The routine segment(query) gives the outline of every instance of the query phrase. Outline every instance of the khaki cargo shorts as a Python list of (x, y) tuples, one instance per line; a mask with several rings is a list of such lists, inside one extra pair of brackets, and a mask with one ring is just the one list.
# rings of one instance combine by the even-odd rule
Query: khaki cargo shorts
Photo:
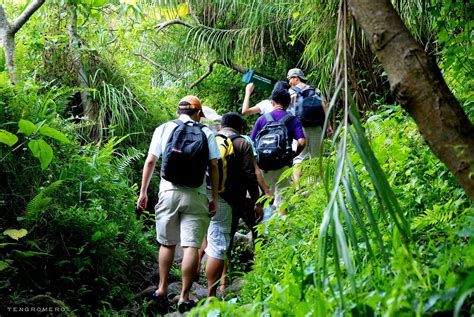
[(190, 190), (167, 190), (159, 193), (158, 197), (159, 201), (155, 207), (156, 231), (157, 239), (158, 243), (168, 246), (176, 245), (179, 243), (184, 247), (189, 247), (200, 248), (205, 234), (206, 234), (210, 220), (208, 216), (208, 199), (205, 194)]

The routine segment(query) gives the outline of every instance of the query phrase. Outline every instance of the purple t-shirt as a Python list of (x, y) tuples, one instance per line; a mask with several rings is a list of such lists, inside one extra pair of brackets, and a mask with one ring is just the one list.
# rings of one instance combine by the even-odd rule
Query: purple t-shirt
[[(304, 134), (302, 125), (300, 121), (297, 117), (295, 117), (288, 122), (287, 121), (287, 126), (289, 138), (297, 140), (305, 137)], [(257, 120), (250, 136), (254, 142), (259, 131), (263, 129), (267, 122), (265, 116), (261, 115)], [(279, 109), (274, 109), (270, 114), (275, 121), (277, 121), (284, 117), (287, 113), (286, 111)]]

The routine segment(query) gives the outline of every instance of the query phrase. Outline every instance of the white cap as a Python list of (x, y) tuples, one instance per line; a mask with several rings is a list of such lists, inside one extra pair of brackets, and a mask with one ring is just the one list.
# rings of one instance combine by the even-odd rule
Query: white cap
[(222, 117), (222, 116), (218, 114), (215, 110), (207, 106), (202, 106), (202, 110), (205, 116), (205, 118), (211, 121), (221, 121)]

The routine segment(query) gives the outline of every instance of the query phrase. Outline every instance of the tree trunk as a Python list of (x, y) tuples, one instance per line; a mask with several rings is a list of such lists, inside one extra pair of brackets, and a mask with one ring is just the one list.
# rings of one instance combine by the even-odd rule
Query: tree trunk
[(5, 59), (6, 64), (11, 82), (15, 84), (17, 83), (17, 79), (16, 79), (14, 62), (15, 50), (15, 42), (14, 35), (13, 35), (9, 32), (5, 31), (2, 29), (1, 35), (1, 39), (4, 47)]
[(392, 92), (402, 106), (413, 117), (421, 133), (434, 153), (448, 167), (470, 198), (474, 201), (474, 127), (447, 86), (437, 65), (416, 42), (406, 28), (391, 4), (389, 0), (347, 0), (350, 9), (357, 22), (364, 30), (373, 50), (381, 62), (388, 76)]
[(13, 83), (16, 83), (16, 79), (14, 69), (14, 60), (15, 48), (14, 33), (12, 33), (11, 26), (5, 14), (4, 9), (2, 5), (0, 5), (0, 35), (4, 50), (6, 64), (10, 78)]
[(4, 47), (5, 57), (10, 79), (14, 84), (17, 82), (15, 74), (14, 58), (15, 56), (15, 35), (28, 20), (33, 14), (36, 11), (42, 6), (45, 0), (32, 0), (29, 4), (13, 23), (9, 23), (4, 11), (3, 5), (0, 5), (0, 38)]
[(91, 130), (89, 134), (92, 140), (98, 140), (101, 136), (101, 127), (97, 120), (97, 114), (92, 102), (90, 100), (88, 91), (90, 87), (89, 88), (88, 76), (83, 63), (82, 54), (80, 50), (80, 40), (77, 31), (77, 4), (72, 4), (68, 7), (69, 19), (66, 27), (69, 38), (69, 49), (72, 57), (74, 68), (76, 72), (77, 84), (81, 89), (80, 93), (82, 109), (83, 109), (83, 116), (91, 122), (92, 124)]

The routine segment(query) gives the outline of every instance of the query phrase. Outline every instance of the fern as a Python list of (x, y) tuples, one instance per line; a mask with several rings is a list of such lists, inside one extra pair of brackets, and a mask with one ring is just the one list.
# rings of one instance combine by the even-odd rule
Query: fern
[(435, 226), (441, 224), (448, 224), (456, 215), (458, 211), (452, 199), (445, 204), (441, 205), (436, 204), (430, 209), (425, 210), (425, 212), (414, 219), (412, 225), (413, 229), (421, 230), (429, 226)]
[(143, 158), (144, 154), (139, 150), (135, 148), (128, 148), (125, 154), (123, 154), (121, 158), (116, 159), (115, 164), (116, 170), (118, 171), (117, 175), (124, 175), (126, 172), (126, 170), (133, 162)]
[(36, 220), (39, 213), (45, 209), (51, 203), (52, 199), (50, 196), (51, 193), (61, 186), (63, 182), (62, 180), (58, 180), (46, 187), (42, 190), (30, 201), (26, 207), (26, 214)]
[(124, 242), (127, 246), (128, 245), (135, 239), (136, 233), (135, 231), (131, 230), (129, 230), (126, 234), (124, 238)]

